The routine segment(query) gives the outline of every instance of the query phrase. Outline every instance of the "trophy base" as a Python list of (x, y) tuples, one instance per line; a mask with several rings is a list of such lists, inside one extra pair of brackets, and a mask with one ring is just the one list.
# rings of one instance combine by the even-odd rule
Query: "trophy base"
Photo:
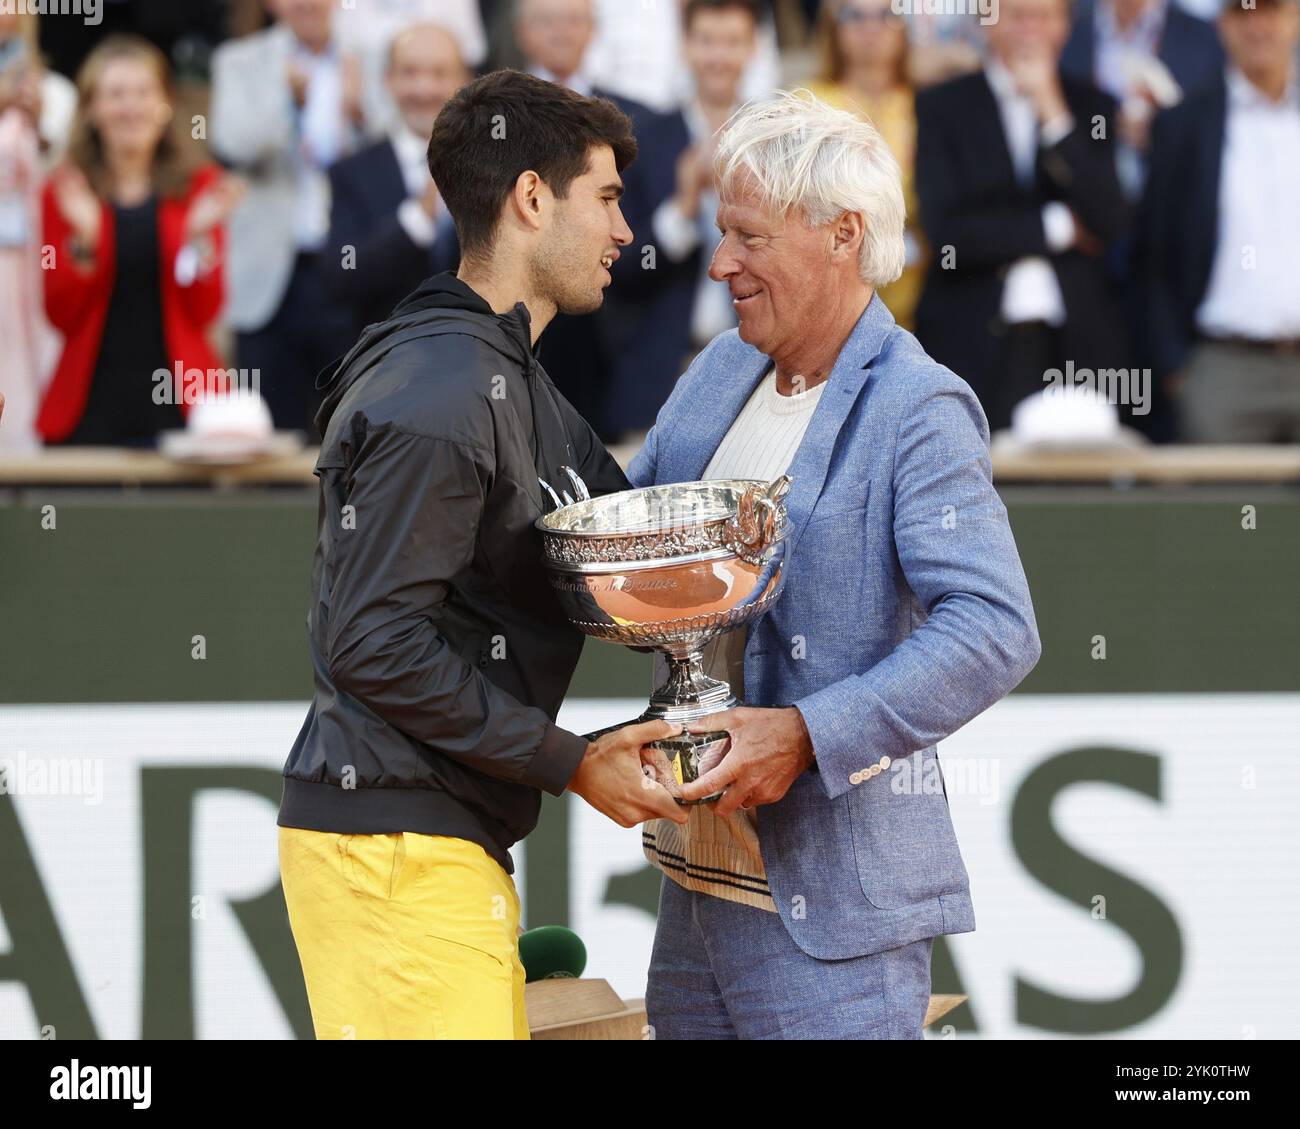
[[(679, 785), (693, 782), (710, 770), (722, 759), (730, 745), (730, 736), (725, 730), (700, 734), (686, 733), (676, 737), (653, 742), (650, 746), (662, 750), (672, 762), (675, 777)], [(677, 800), (683, 806), (712, 803), (721, 798), (722, 792), (693, 801)]]
[[(679, 785), (693, 782), (718, 763), (729, 747), (730, 735), (725, 730), (700, 734), (684, 733), (676, 737), (653, 742), (649, 746), (663, 751), (671, 762), (675, 778)], [(584, 735), (586, 740), (594, 741), (609, 733), (626, 726), (660, 718), (649, 712), (639, 718), (604, 728)], [(681, 807), (716, 802), (723, 793), (716, 794), (694, 801), (676, 800)], [(689, 720), (703, 715), (698, 713)]]
[[(687, 725), (740, 705), (727, 682), (711, 677), (704, 672), (701, 650), (696, 646), (680, 652), (667, 654), (669, 677), (652, 695), (649, 706), (640, 720), (663, 720), (675, 724)], [(652, 747), (662, 750), (671, 760), (678, 785), (692, 783), (716, 766), (730, 746), (730, 736), (725, 730), (695, 734), (689, 733), (652, 743)], [(684, 806), (716, 802), (722, 793), (716, 794), (694, 801), (677, 801)]]

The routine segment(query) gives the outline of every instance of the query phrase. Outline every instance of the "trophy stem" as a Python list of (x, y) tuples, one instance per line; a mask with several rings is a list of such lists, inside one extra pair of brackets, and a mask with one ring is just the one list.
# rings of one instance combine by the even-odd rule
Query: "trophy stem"
[(737, 702), (727, 683), (709, 676), (704, 672), (702, 650), (697, 647), (678, 654), (666, 654), (669, 669), (668, 678), (652, 693), (649, 707), (643, 716), (644, 720), (660, 719), (676, 723), (694, 721), (704, 716), (734, 707)]

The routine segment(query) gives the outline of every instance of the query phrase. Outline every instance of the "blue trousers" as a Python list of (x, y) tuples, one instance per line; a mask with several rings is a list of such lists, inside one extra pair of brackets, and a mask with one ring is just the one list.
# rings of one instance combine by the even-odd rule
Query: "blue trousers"
[(822, 960), (809, 956), (794, 943), (778, 914), (685, 889), (666, 876), (662, 880), (658, 918), (647, 989), (647, 1019), (655, 1039), (920, 1039), (930, 993), (933, 937), (866, 956), (839, 960)]

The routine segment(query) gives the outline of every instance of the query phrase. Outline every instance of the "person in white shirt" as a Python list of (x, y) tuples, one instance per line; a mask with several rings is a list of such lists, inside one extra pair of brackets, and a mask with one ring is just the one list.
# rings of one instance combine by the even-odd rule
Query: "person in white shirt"
[(400, 116), (384, 139), (335, 164), (331, 170), (332, 219), (328, 263), (332, 293), (353, 312), (355, 329), (387, 318), (396, 304), (428, 276), (457, 268), (459, 251), (454, 224), (429, 173), (426, 153), (437, 114), (470, 77), (455, 36), (436, 24), (416, 24), (398, 33), (390, 45), (385, 71), (388, 93)]
[(1300, 7), (1295, 0), (1258, 0), (1250, 10), (1226, 0), (1218, 25), (1229, 59), (1224, 79), (1157, 120), (1139, 250), (1145, 301), (1143, 323), (1154, 368), (1177, 399), (1180, 437), (1195, 442), (1300, 442), (1300, 291), (1294, 269), (1300, 256), (1300, 84), (1295, 56), (1300, 39)]
[(696, 279), (688, 343), (692, 353), (737, 323), (728, 288), (709, 277), (709, 256), (702, 251), (717, 242), (716, 215), (718, 200), (713, 163), (719, 132), (740, 105), (742, 80), (757, 48), (757, 12), (753, 3), (714, 0), (688, 5), (682, 52), (692, 79), (693, 93), (676, 112), (678, 137), (689, 139), (676, 160), (676, 192), (653, 213), (653, 233), (661, 253), (676, 264), (688, 259), (695, 265)]
[(345, 312), (327, 298), (324, 264), (330, 222), (328, 167), (362, 144), (365, 121), (359, 74), (343, 62), (336, 37), (335, 0), (271, 0), (269, 6), (277, 21), (266, 30), (224, 44), (214, 53), (210, 138), (215, 157), (246, 176), (250, 188), (229, 226), (227, 321), (236, 332), (239, 367), (260, 373), (261, 388), (279, 428), (309, 430), (317, 399), (313, 384), (317, 372), (350, 344), (351, 324)]

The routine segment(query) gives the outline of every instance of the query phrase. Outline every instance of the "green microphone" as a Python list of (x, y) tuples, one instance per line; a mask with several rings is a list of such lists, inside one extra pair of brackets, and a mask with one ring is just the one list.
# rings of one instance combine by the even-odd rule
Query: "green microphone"
[(567, 979), (580, 977), (585, 968), (587, 960), (586, 947), (576, 933), (563, 926), (550, 925), (532, 929), (519, 934), (518, 943), (521, 962), (525, 969), (527, 983), (548, 979)]

